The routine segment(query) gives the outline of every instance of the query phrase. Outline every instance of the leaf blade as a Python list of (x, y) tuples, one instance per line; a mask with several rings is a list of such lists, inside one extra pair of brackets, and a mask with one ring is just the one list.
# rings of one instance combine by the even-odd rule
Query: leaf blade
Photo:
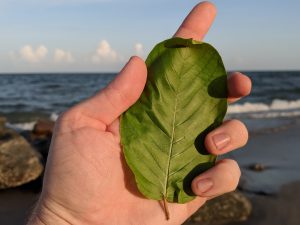
[[(120, 129), (125, 158), (130, 168), (133, 172), (139, 189), (146, 197), (157, 200), (166, 199), (170, 202), (177, 202), (182, 203), (192, 200), (194, 196), (189, 189), (192, 172), (197, 174), (194, 170), (199, 172), (213, 165), (216, 157), (205, 153), (204, 142), (205, 134), (222, 122), (227, 108), (227, 99), (226, 72), (220, 56), (216, 50), (209, 44), (188, 39), (173, 38), (158, 44), (149, 55), (146, 61), (148, 72), (147, 84), (139, 100), (126, 112), (122, 115)], [(211, 96), (218, 92), (210, 86), (214, 84), (220, 93), (216, 96)], [(218, 83), (213, 81), (222, 78)], [(197, 121), (197, 116), (203, 117)], [(144, 153), (149, 150), (151, 154)]]

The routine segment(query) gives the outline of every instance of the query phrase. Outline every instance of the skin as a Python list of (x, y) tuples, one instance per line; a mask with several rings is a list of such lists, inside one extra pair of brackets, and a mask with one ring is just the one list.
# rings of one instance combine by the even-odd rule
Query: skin
[[(125, 163), (120, 143), (119, 126), (119, 116), (133, 104), (139, 97), (144, 87), (146, 81), (147, 71), (144, 61), (137, 57), (132, 57), (119, 74), (109, 85), (94, 96), (78, 104), (61, 115), (56, 124), (45, 172), (44, 183), (40, 199), (27, 225), (32, 225), (92, 224), (113, 224), (120, 225), (125, 224), (148, 225), (181, 224), (210, 198), (232, 191), (236, 188), (240, 175), (240, 169), (235, 161), (227, 159), (219, 161), (213, 168), (195, 178), (192, 184), (192, 190), (199, 196), (194, 200), (186, 204), (169, 203), (170, 219), (167, 221), (160, 202), (146, 199), (138, 192), (133, 175)], [(220, 155), (240, 147), (246, 144), (248, 137), (247, 129), (242, 123), (236, 120), (228, 121), (207, 135), (205, 142), (207, 148), (212, 154)], [(177, 31), (174, 36), (202, 40), (213, 22), (216, 12), (214, 5), (208, 2), (202, 2), (194, 7)], [(229, 94), (228, 102), (233, 102), (249, 94), (251, 87), (251, 82), (248, 77), (240, 73), (232, 73), (228, 80)], [(221, 149), (216, 148), (214, 138), (216, 134), (225, 134), (229, 139), (229, 143)], [(206, 185), (198, 186), (198, 181), (207, 181)], [(207, 186), (208, 190), (202, 191)]]

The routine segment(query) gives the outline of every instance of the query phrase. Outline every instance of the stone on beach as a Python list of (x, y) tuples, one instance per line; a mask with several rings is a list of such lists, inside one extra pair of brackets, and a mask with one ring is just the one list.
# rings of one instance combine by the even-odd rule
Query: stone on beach
[(4, 189), (12, 187), (16, 187), (34, 180), (40, 176), (43, 170), (43, 166), (40, 161), (40, 156), (31, 146), (24, 138), (14, 131), (3, 126), (0, 129), (0, 189)]
[(265, 170), (266, 168), (267, 167), (263, 164), (259, 163), (255, 163), (250, 165), (249, 166), (248, 168), (253, 171), (260, 172)]
[(245, 221), (249, 216), (251, 212), (252, 208), (250, 201), (241, 193), (237, 191), (235, 191), (210, 200), (193, 215), (191, 217), (185, 224), (186, 225), (200, 224), (203, 225), (217, 225), (226, 224), (232, 222)]
[(33, 133), (37, 135), (51, 135), (53, 131), (54, 125), (55, 123), (52, 121), (42, 120), (38, 120), (33, 129)]
[(7, 121), (5, 117), (1, 117), (0, 115), (0, 130), (4, 128), (5, 124)]
[(35, 125), (32, 131), (22, 131), (20, 134), (33, 146), (36, 151), (42, 155), (42, 163), (45, 164), (47, 159), (51, 141), (53, 129), (54, 129), (54, 124), (56, 124), (52, 121), (46, 120), (38, 120)]

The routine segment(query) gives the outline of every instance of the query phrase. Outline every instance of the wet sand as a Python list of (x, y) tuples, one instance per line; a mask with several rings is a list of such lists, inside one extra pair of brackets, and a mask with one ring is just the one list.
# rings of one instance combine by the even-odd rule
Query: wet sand
[(27, 219), (32, 211), (37, 200), (39, 195), (38, 193), (31, 190), (20, 188), (14, 188), (16, 189), (12, 189), (1, 191), (0, 192), (0, 224), (3, 225), (23, 225), (26, 223)]
[[(229, 225), (296, 225), (300, 224), (300, 215), (299, 211), (300, 207), (300, 181), (293, 183), (284, 186), (279, 194), (270, 196), (258, 195), (250, 195), (249, 197), (253, 206), (253, 211), (247, 221), (243, 222), (230, 223)], [(23, 190), (19, 188), (0, 192), (0, 225), (24, 225), (33, 208), (38, 196), (38, 194), (30, 190)]]
[(286, 185), (284, 185), (281, 190), (277, 195), (273, 196), (254, 195), (250, 196), (250, 199), (253, 207), (253, 211), (247, 221), (241, 222), (231, 223), (227, 225), (300, 225), (300, 215), (299, 211), (300, 207), (300, 181)]
[[(288, 127), (283, 127), (274, 129), (266, 130), (262, 133), (251, 133), (248, 144), (242, 149), (230, 153), (226, 156), (237, 160), (242, 170), (242, 175), (239, 186), (242, 191), (263, 194), (277, 194), (282, 185), (296, 181), (300, 181), (300, 123), (296, 121)], [(266, 168), (262, 171), (255, 171), (250, 169), (249, 166), (258, 163)]]

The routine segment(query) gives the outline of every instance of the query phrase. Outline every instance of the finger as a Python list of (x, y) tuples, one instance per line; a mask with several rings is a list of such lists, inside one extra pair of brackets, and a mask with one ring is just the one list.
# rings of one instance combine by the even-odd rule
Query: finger
[(228, 78), (228, 100), (231, 104), (232, 103), (240, 99), (241, 98), (246, 96), (250, 94), (252, 85), (251, 81), (249, 77), (239, 72), (234, 72), (230, 74)]
[(110, 124), (132, 105), (136, 102), (143, 90), (144, 86), (146, 82), (147, 70), (146, 66), (143, 60), (136, 56), (131, 58), (121, 71), (117, 77), (105, 88), (95, 95), (83, 102), (76, 106), (78, 111), (80, 111), (83, 115), (100, 121), (106, 125), (106, 126)]
[(245, 125), (241, 122), (237, 120), (229, 120), (225, 122), (221, 125), (221, 126), (210, 132), (205, 138), (205, 146), (208, 151), (212, 154), (216, 155), (220, 155), (241, 147), (245, 145), (247, 143), (248, 139), (248, 131)]
[(225, 159), (218, 161), (216, 165), (212, 168), (200, 175), (195, 178), (192, 182), (192, 189), (195, 194), (201, 197), (206, 197), (217, 196), (235, 190), (238, 184), (241, 173), (238, 164), (234, 160), (228, 159)]
[(196, 5), (185, 19), (177, 31), (174, 35), (174, 37), (191, 38), (195, 40), (202, 40), (208, 31), (212, 24), (214, 20), (216, 13), (216, 7), (211, 3), (206, 1), (200, 3)]

